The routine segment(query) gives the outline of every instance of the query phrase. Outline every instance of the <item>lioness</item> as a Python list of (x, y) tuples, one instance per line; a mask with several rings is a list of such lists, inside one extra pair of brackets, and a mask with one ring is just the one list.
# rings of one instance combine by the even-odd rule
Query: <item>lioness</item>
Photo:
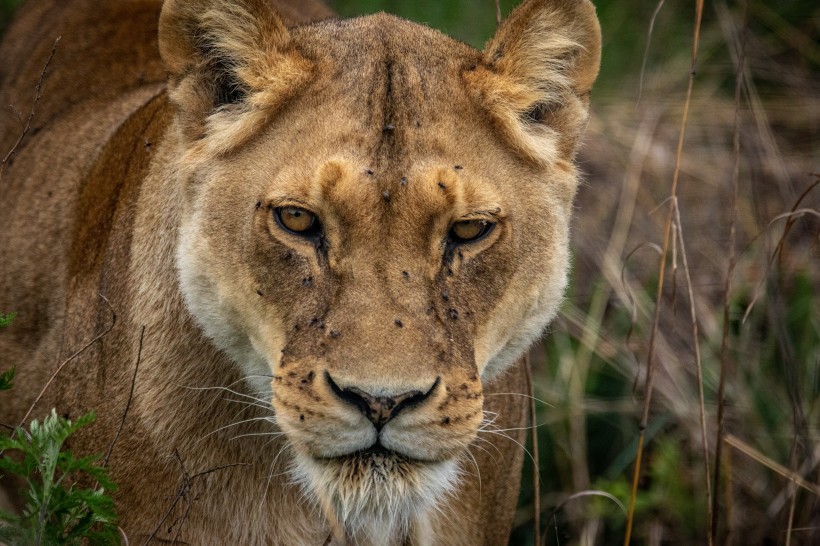
[[(501, 545), (507, 542), (518, 490), (528, 390), (520, 358), (555, 314), (567, 280), (569, 222), (577, 180), (574, 152), (587, 118), (588, 96), (599, 66), (600, 34), (593, 6), (586, 0), (527, 0), (511, 14), (482, 53), (423, 26), (383, 14), (339, 21), (313, 0), (215, 0), (35, 0), (24, 6), (0, 47), (0, 102), (30, 111), (33, 91), (57, 36), (62, 35), (35, 108), (34, 126), (18, 146), (0, 181), (0, 312), (17, 311), (13, 325), (0, 334), (0, 356), (19, 367), (15, 389), (0, 398), (0, 423), (19, 423), (58, 365), (64, 365), (32, 415), (41, 416), (52, 407), (72, 418), (94, 408), (98, 421), (69, 446), (77, 453), (108, 453), (122, 527), (133, 543), (323, 545)], [(0, 149), (11, 150), (23, 127), (4, 111)]]

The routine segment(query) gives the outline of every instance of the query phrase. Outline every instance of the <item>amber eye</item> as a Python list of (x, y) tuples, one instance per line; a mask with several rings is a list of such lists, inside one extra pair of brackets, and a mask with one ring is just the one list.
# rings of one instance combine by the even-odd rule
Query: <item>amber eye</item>
[(457, 222), (452, 225), (449, 236), (455, 243), (465, 243), (477, 241), (486, 236), (491, 231), (495, 224), (486, 220), (475, 219), (477, 220), (466, 220)]
[(316, 215), (302, 208), (290, 206), (273, 209), (277, 221), (281, 227), (290, 232), (298, 235), (307, 236), (312, 235), (318, 232), (320, 228), (320, 224)]

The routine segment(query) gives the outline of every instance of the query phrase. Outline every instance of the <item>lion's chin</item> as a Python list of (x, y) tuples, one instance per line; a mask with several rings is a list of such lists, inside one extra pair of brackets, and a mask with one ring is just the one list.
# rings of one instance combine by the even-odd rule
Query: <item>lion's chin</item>
[(420, 527), (427, 527), (429, 515), (458, 482), (459, 466), (456, 460), (433, 462), (416, 461), (380, 447), (376, 447), (344, 456), (322, 459), (300, 454), (295, 457), (294, 475), (306, 492), (324, 511), (331, 521), (331, 525), (340, 527), (348, 538), (356, 539), (354, 543), (390, 544), (402, 541)]

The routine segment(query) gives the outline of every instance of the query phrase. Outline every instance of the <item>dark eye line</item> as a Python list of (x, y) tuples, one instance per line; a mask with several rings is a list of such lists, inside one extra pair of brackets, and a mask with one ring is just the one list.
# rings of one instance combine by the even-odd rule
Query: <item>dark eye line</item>
[(474, 237), (467, 239), (459, 237), (454, 231), (454, 227), (458, 222), (453, 224), (448, 232), (448, 243), (455, 245), (462, 245), (476, 243), (484, 239), (495, 229), (496, 222), (486, 219), (473, 219), (469, 220), (464, 220), (461, 222), (483, 222), (484, 225), (481, 231)]
[[(274, 207), (272, 210), (275, 221), (279, 228), (289, 234), (306, 239), (313, 240), (322, 235), (323, 227), (318, 215), (317, 215), (304, 208), (291, 205), (286, 206)], [(282, 212), (289, 208), (307, 214), (314, 218), (310, 227), (303, 231), (296, 231), (291, 229), (286, 226), (282, 219)]]

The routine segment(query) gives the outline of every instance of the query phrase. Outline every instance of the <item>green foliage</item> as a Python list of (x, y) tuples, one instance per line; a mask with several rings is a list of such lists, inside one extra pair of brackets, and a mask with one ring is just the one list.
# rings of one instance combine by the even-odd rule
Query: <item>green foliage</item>
[(0, 327), (5, 327), (9, 326), (15, 317), (17, 315), (14, 313), (10, 313), (4, 315), (0, 314)]
[[(635, 521), (640, 522), (661, 521), (682, 543), (693, 544), (705, 535), (706, 517), (706, 497), (701, 491), (697, 469), (692, 467), (698, 463), (690, 458), (692, 447), (688, 446), (683, 435), (672, 433), (659, 438), (651, 445), (646, 454), (649, 459), (647, 466), (647, 476), (644, 487), (639, 489), (636, 500)], [(606, 543), (616, 543), (619, 537), (623, 537), (626, 520), (622, 514), (614, 512), (602, 499), (595, 499), (592, 512), (607, 517)], [(631, 474), (624, 473), (612, 480), (602, 479), (596, 482), (595, 488), (608, 492), (625, 502), (630, 498), (631, 484)]]
[(8, 390), (13, 386), (12, 383), (15, 373), (15, 368), (14, 367), (4, 372), (0, 372), (0, 391)]
[[(78, 458), (63, 448), (67, 439), (78, 430), (95, 420), (92, 412), (72, 422), (59, 416), (53, 411), (44, 421), (32, 421), (28, 431), (18, 427), (11, 436), (0, 436), (0, 472), (22, 478), (27, 486), (24, 492), (25, 508), (21, 517), (0, 510), (0, 541), (12, 546), (49, 545), (116, 544), (120, 542), (113, 502), (107, 493), (115, 488), (105, 468), (95, 465), (96, 456)], [(82, 487), (87, 483), (96, 482), (99, 487)], [(9, 452), (20, 455), (12, 458)]]
[[(12, 387), (12, 383), (15, 373), (15, 369), (12, 367), (11, 369), (0, 373), (0, 391), (8, 390)], [(0, 328), (10, 325), (15, 316), (14, 312), (9, 314), (0, 314)]]

